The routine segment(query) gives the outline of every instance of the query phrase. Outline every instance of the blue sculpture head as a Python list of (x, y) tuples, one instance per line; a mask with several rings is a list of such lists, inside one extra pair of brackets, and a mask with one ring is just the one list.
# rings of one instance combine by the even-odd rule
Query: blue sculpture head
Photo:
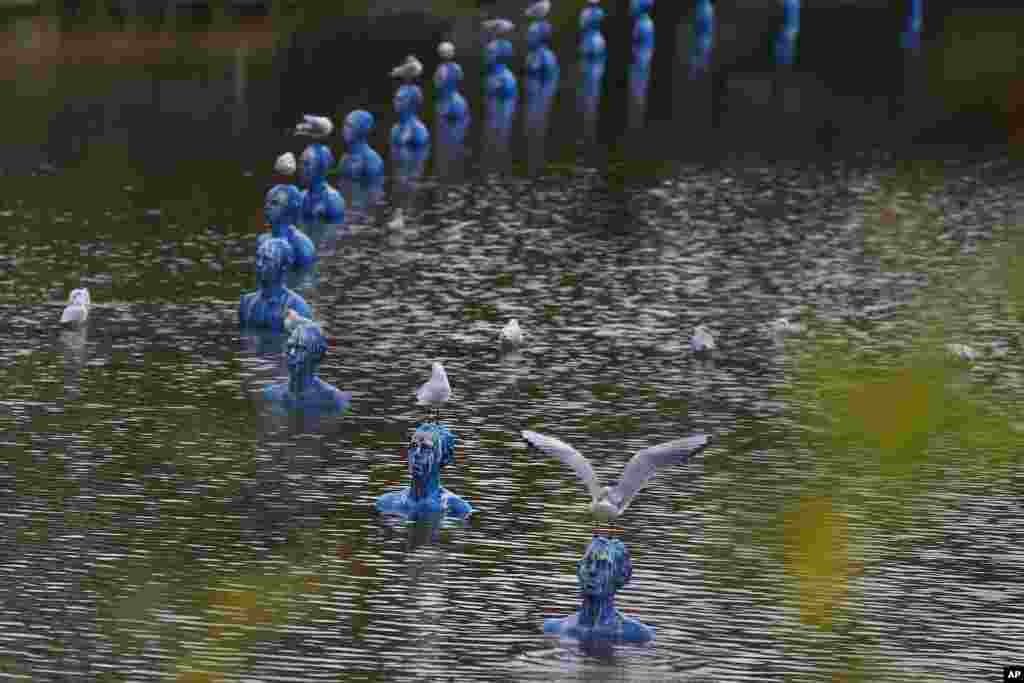
[(440, 468), (454, 461), (455, 436), (450, 430), (436, 423), (428, 423), (418, 427), (413, 435), (408, 452), (409, 471), (413, 480), (414, 488), (421, 486), (425, 487), (432, 481), (439, 481)]
[(627, 584), (632, 574), (632, 565), (628, 549), (620, 540), (597, 536), (593, 538), (584, 555), (577, 563), (577, 575), (581, 592), (585, 595), (596, 597), (609, 597)]
[(395, 93), (393, 102), (395, 111), (401, 116), (408, 116), (416, 114), (422, 104), (423, 98), (422, 92), (418, 85), (411, 84), (404, 84)]
[(263, 241), (258, 247), (256, 255), (256, 267), (258, 283), (262, 287), (272, 287), (282, 285), (287, 274), (292, 265), (292, 251), (289, 245), (283, 238), (270, 238)]
[(320, 326), (314, 323), (305, 323), (297, 326), (293, 329), (286, 343), (286, 356), (290, 379), (296, 380), (313, 376), (327, 351), (328, 343)]
[(592, 2), (582, 10), (579, 16), (579, 29), (582, 31), (594, 31), (599, 29), (605, 15), (604, 11), (596, 2)]
[(375, 120), (372, 114), (364, 110), (356, 110), (349, 113), (345, 119), (342, 132), (344, 140), (349, 146), (360, 142), (365, 142), (368, 138), (375, 124)]
[(492, 68), (499, 63), (503, 64), (514, 56), (514, 49), (510, 40), (498, 38), (491, 41), (485, 46), (485, 61), (488, 66)]
[(531, 50), (545, 45), (550, 41), (552, 33), (552, 28), (550, 23), (546, 21), (538, 21), (530, 24), (527, 33), (527, 41), (528, 45)]
[(327, 146), (319, 143), (315, 143), (306, 147), (300, 158), (299, 169), (300, 180), (307, 185), (315, 185), (325, 181), (328, 172), (334, 165), (335, 161), (333, 155)]
[(298, 222), (303, 198), (301, 190), (294, 185), (286, 184), (279, 184), (271, 188), (266, 194), (264, 206), (265, 219), (272, 225), (292, 225)]
[(650, 13), (653, 8), (654, 0), (631, 0), (630, 7), (631, 13), (634, 17)]

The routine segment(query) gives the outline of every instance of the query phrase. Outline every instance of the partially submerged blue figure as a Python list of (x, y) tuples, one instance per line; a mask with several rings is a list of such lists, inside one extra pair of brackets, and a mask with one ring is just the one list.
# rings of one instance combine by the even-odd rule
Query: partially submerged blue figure
[(705, 73), (709, 68), (714, 39), (715, 16), (711, 0), (698, 0), (695, 13), (693, 44), (690, 60), (690, 78), (695, 78)]
[(256, 256), (256, 268), (259, 290), (241, 296), (239, 307), (239, 321), (242, 328), (265, 329), (278, 332), (285, 332), (285, 319), (290, 308), (303, 316), (311, 317), (311, 309), (301, 296), (286, 288), (284, 284), (286, 276), (291, 266), (292, 250), (286, 241), (272, 236), (259, 244)]
[(408, 452), (409, 469), (411, 480), (410, 486), (381, 496), (377, 500), (376, 507), (381, 513), (402, 515), (411, 519), (421, 519), (442, 516), (463, 518), (473, 512), (472, 505), (441, 486), (440, 469), (454, 461), (455, 436), (448, 428), (438, 423), (428, 422), (419, 426), (413, 435)]
[(364, 110), (354, 110), (347, 115), (344, 121), (342, 132), (343, 139), (348, 146), (348, 152), (344, 154), (337, 168), (338, 174), (343, 179), (359, 182), (371, 182), (384, 174), (384, 163), (381, 157), (369, 144), (369, 136), (375, 126), (375, 120), (372, 114)]
[(394, 124), (391, 130), (391, 147), (406, 147), (419, 148), (427, 146), (430, 140), (429, 132), (425, 125), (417, 116), (423, 100), (422, 90), (415, 84), (407, 83), (400, 86), (396, 92), (393, 100), (394, 108), (399, 117), (398, 122)]
[(518, 87), (516, 79), (507, 64), (514, 54), (512, 43), (508, 40), (503, 38), (497, 38), (487, 43), (485, 50), (485, 61), (487, 74), (485, 84), (485, 94), (490, 97), (508, 99), (518, 97)]
[(485, 99), (487, 111), (483, 153), (484, 157), (483, 166), (489, 170), (500, 170), (504, 164), (506, 155), (509, 149), (512, 125), (518, 102), (517, 98), (508, 98), (489, 96)]
[(316, 225), (335, 226), (343, 223), (345, 216), (345, 203), (340, 193), (327, 183), (327, 175), (334, 165), (334, 158), (328, 146), (318, 143), (307, 146), (299, 160), (299, 179), (307, 189), (300, 214), (303, 222), (308, 225)]
[(580, 69), (580, 80), (577, 93), (579, 101), (579, 106), (583, 119), (584, 133), (585, 139), (592, 140), (596, 137), (596, 128), (603, 78), (606, 67), (606, 61), (603, 57), (581, 61), (579, 65)]
[(527, 35), (528, 53), (526, 63), (526, 70), (528, 77), (544, 81), (558, 78), (559, 72), (559, 65), (556, 56), (549, 46), (552, 34), (551, 24), (544, 18), (531, 23), (528, 28)]
[(905, 49), (916, 52), (920, 47), (920, 39), (923, 23), (923, 4), (924, 0), (910, 0), (910, 11), (906, 20), (906, 27), (901, 36), (901, 46)]
[(647, 95), (653, 51), (644, 47), (634, 48), (634, 60), (630, 67), (628, 87), (630, 95), (628, 111), (628, 127), (633, 130), (642, 128), (645, 122)]
[(784, 66), (792, 65), (795, 59), (796, 49), (796, 44), (800, 28), (800, 0), (782, 0), (783, 8), (783, 24), (779, 34), (776, 39), (775, 52), (777, 64)]
[(299, 219), (304, 195), (296, 186), (289, 184), (282, 184), (273, 186), (266, 194), (264, 207), (265, 218), (271, 227), (271, 232), (261, 234), (258, 238), (258, 245), (270, 237), (284, 239), (291, 249), (292, 266), (296, 268), (306, 268), (317, 260), (316, 249), (311, 239), (294, 225)]
[(631, 0), (630, 9), (634, 22), (632, 37), (634, 49), (640, 48), (653, 50), (655, 39), (655, 26), (650, 14), (653, 8), (654, 0)]
[(583, 641), (602, 640), (637, 643), (648, 642), (654, 638), (654, 629), (636, 620), (625, 616), (615, 609), (615, 593), (628, 583), (632, 574), (632, 566), (628, 548), (619, 540), (596, 535), (592, 540), (577, 566), (577, 575), (582, 596), (582, 607), (572, 616), (545, 620), (543, 632)]
[(288, 411), (316, 412), (323, 414), (338, 414), (347, 410), (351, 402), (351, 393), (342, 392), (335, 387), (321, 380), (317, 375), (317, 370), (327, 350), (328, 342), (320, 326), (307, 318), (293, 314), (288, 321), (291, 332), (286, 344), (286, 352), (289, 377), (288, 382), (267, 386), (264, 391), (265, 398)]
[(605, 10), (598, 4), (599, 0), (588, 0), (588, 4), (581, 12), (579, 16), (579, 28), (581, 32), (579, 43), (579, 52), (585, 60), (605, 59), (607, 52), (606, 42), (601, 30), (601, 25), (605, 16)]
[(442, 61), (436, 69), (434, 77), (434, 84), (437, 92), (436, 109), (438, 116), (452, 122), (456, 122), (468, 119), (469, 111), (466, 101), (458, 90), (464, 75), (461, 66), (453, 60), (455, 52), (455, 46), (450, 42), (442, 42), (438, 47), (438, 53)]
[(444, 117), (438, 117), (435, 121), (436, 152), (434, 166), (436, 175), (440, 178), (450, 180), (461, 178), (466, 154), (465, 141), (469, 123), (469, 116), (459, 119), (452, 120)]
[(559, 79), (557, 71), (553, 78), (536, 78), (530, 75), (526, 80), (527, 100), (524, 124), (528, 147), (527, 152), (528, 164), (531, 174), (545, 165), (545, 146), (548, 128), (548, 121), (554, 94), (558, 87)]

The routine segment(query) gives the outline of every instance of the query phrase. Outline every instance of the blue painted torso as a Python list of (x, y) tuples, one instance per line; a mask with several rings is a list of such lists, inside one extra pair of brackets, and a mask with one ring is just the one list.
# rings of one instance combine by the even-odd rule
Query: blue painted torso
[(399, 117), (399, 121), (392, 126), (391, 133), (391, 146), (418, 147), (423, 147), (429, 144), (429, 132), (424, 124), (418, 117), (419, 108), (422, 102), (422, 92), (418, 86), (410, 84), (401, 85), (394, 97), (394, 104), (395, 110)]
[(291, 391), (290, 382), (286, 382), (267, 386), (264, 390), (264, 395), (266, 399), (273, 402), (286, 411), (293, 411), (316, 412), (326, 414), (341, 414), (348, 410), (351, 404), (352, 393), (348, 392), (342, 392), (335, 387), (323, 381), (318, 377), (314, 377), (309, 386), (299, 392)]
[(271, 237), (284, 238), (289, 244), (293, 267), (300, 269), (310, 266), (317, 260), (316, 248), (311, 239), (304, 233), (293, 225), (271, 225), (271, 232), (261, 234), (258, 238), (258, 244)]
[(551, 24), (545, 20), (530, 23), (527, 34), (528, 52), (526, 64), (526, 70), (529, 77), (542, 80), (558, 79), (559, 65), (556, 56), (549, 46), (552, 31)]
[(369, 138), (374, 126), (374, 117), (369, 112), (362, 110), (356, 110), (349, 113), (345, 120), (343, 127), (343, 138), (349, 147), (348, 152), (342, 157), (337, 170), (341, 178), (358, 182), (369, 182), (383, 176), (384, 164), (382, 157), (369, 145)]
[(438, 67), (435, 73), (434, 82), (437, 93), (436, 109), (439, 116), (451, 120), (459, 120), (467, 118), (469, 114), (468, 106), (465, 99), (458, 90), (463, 78), (463, 71), (459, 64), (452, 61), (443, 61)]
[(605, 39), (600, 29), (606, 12), (600, 7), (595, 5), (589, 5), (581, 11), (579, 18), (579, 27), (581, 32), (579, 46), (579, 52), (586, 59), (597, 59), (605, 57), (607, 52)]
[(485, 85), (485, 93), (490, 97), (507, 99), (517, 97), (518, 93), (518, 87), (516, 79), (507, 65), (507, 60), (513, 56), (513, 48), (511, 42), (505, 39), (496, 39), (489, 42), (485, 49), (485, 60), (487, 67), (487, 75)]
[(334, 158), (329, 148), (322, 144), (315, 143), (307, 147), (301, 155), (299, 165), (300, 179), (307, 188), (302, 204), (300, 216), (303, 223), (307, 225), (337, 225), (343, 223), (345, 206), (344, 200), (338, 191), (327, 183), (327, 174), (334, 165)]
[(631, 0), (630, 7), (634, 22), (632, 36), (634, 48), (640, 47), (653, 49), (655, 38), (655, 30), (654, 23), (650, 15), (655, 0)]
[(284, 322), (289, 308), (293, 309), (302, 316), (309, 317), (313, 314), (311, 309), (302, 297), (294, 292), (282, 286), (277, 291), (260, 290), (243, 295), (240, 301), (239, 310), (239, 317), (240, 325), (245, 328), (260, 328), (280, 332), (285, 331)]

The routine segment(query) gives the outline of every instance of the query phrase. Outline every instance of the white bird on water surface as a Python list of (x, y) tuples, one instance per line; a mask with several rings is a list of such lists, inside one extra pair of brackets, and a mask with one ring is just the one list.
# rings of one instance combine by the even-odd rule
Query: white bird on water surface
[(423, 65), (415, 55), (408, 55), (403, 63), (391, 70), (390, 75), (393, 77), (400, 78), (407, 81), (411, 81), (419, 77), (423, 71)]
[(445, 369), (440, 362), (433, 362), (432, 367), (431, 378), (417, 389), (416, 396), (418, 404), (432, 406), (435, 410), (435, 421), (439, 420), (439, 412), (440, 406), (447, 402), (451, 396), (451, 389)]
[(63, 326), (77, 327), (83, 325), (87, 320), (91, 303), (90, 293), (87, 288), (78, 288), (72, 290), (69, 296), (68, 304), (63, 310), (60, 322)]
[(698, 435), (672, 441), (644, 449), (635, 453), (625, 466), (620, 479), (614, 487), (600, 486), (589, 460), (569, 445), (555, 438), (524, 429), (522, 436), (532, 446), (559, 459), (562, 463), (572, 468), (587, 487), (591, 497), (590, 511), (596, 520), (606, 523), (612, 522), (624, 513), (637, 493), (660, 468), (677, 463), (685, 463), (688, 458), (704, 449), (711, 440), (705, 435)]
[(716, 348), (716, 342), (714, 337), (709, 328), (702, 324), (695, 327), (690, 340), (691, 349), (696, 353), (709, 353)]
[(525, 16), (532, 19), (543, 19), (547, 17), (551, 8), (551, 4), (550, 0), (540, 0), (532, 4), (525, 10)]
[(294, 132), (295, 135), (306, 136), (319, 139), (328, 137), (333, 131), (333, 124), (330, 118), (323, 116), (304, 114), (303, 121), (296, 125)]
[(503, 344), (514, 345), (521, 345), (524, 336), (522, 329), (519, 325), (518, 320), (513, 318), (509, 320), (507, 324), (502, 329), (499, 336), (500, 340)]

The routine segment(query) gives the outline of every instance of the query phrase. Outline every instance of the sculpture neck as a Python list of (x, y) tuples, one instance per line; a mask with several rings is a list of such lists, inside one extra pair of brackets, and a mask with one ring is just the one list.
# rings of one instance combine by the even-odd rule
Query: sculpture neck
[(291, 223), (292, 222), (284, 221), (283, 222), (273, 223), (271, 225), (271, 233), (274, 238), (281, 238), (286, 239), (290, 237), (293, 231), (293, 227)]
[(301, 395), (314, 388), (317, 379), (315, 373), (315, 367), (310, 366), (306, 366), (289, 373), (289, 392), (296, 396)]
[(363, 154), (367, 151), (369, 146), (367, 141), (360, 137), (359, 139), (353, 140), (349, 146), (351, 154), (359, 155)]
[(311, 179), (309, 183), (309, 193), (315, 196), (324, 192), (327, 186), (327, 181), (325, 176), (316, 176)]
[(415, 501), (419, 501), (439, 496), (441, 491), (440, 472), (440, 468), (433, 468), (426, 477), (421, 478), (413, 477), (410, 487), (410, 496)]
[(617, 623), (621, 618), (615, 607), (614, 593), (606, 595), (584, 595), (582, 606), (578, 613), (579, 625), (592, 627)]

